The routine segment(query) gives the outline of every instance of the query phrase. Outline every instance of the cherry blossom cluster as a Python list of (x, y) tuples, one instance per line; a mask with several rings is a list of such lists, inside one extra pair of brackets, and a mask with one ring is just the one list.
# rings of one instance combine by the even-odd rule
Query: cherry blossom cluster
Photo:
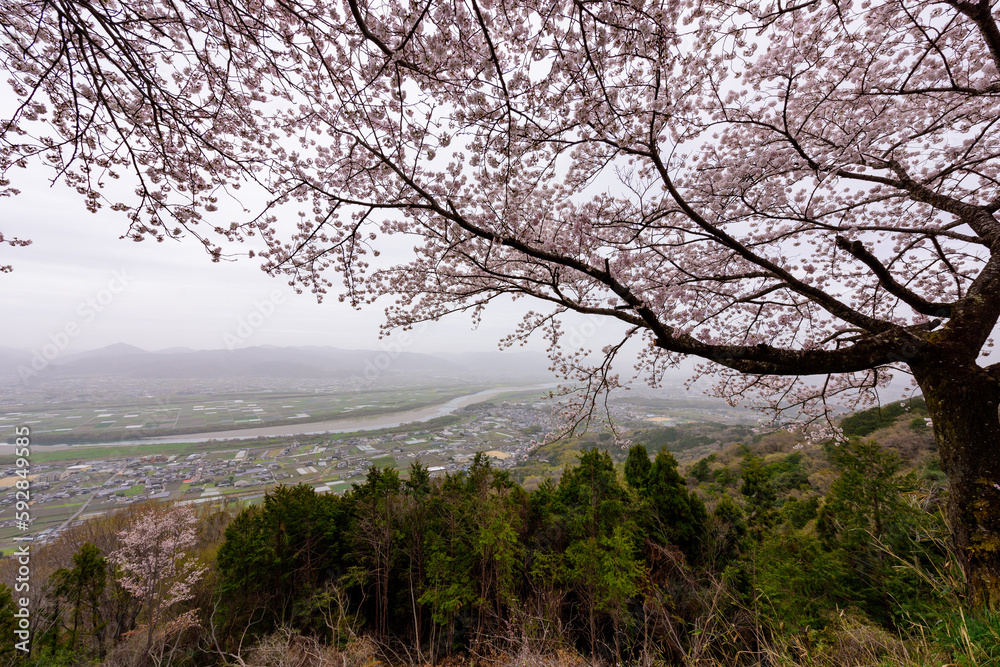
[[(197, 545), (196, 532), (197, 517), (189, 506), (175, 506), (167, 508), (151, 506), (137, 516), (130, 526), (119, 533), (119, 547), (108, 556), (108, 560), (118, 568), (118, 580), (126, 590), (145, 605), (148, 613), (148, 626), (151, 633), (174, 605), (192, 598), (194, 585), (207, 570), (193, 557), (192, 550)], [(184, 623), (191, 624), (193, 615), (189, 613), (184, 618)]]
[[(639, 337), (647, 344), (635, 374), (653, 382), (683, 355), (699, 356), (718, 377), (717, 394), (754, 401), (806, 421), (830, 420), (832, 400), (869, 401), (896, 371), (926, 366), (932, 349), (982, 351), (1000, 314), (1000, 121), (1000, 30), (987, 2), (892, 0), (886, 2), (656, 1), (469, 0), (462, 2), (175, 0), (2, 2), (0, 54), (19, 106), (0, 126), (0, 188), (11, 188), (15, 170), (32, 158), (47, 163), (96, 210), (106, 206), (128, 215), (132, 239), (196, 236), (216, 260), (246, 242), (266, 270), (321, 298), (332, 292), (359, 308), (386, 299), (386, 328), (409, 327), (462, 310), (478, 316), (498, 297), (530, 298), (538, 305), (504, 343), (546, 336), (555, 369), (582, 388), (578, 414), (590, 414), (596, 396), (621, 383), (609, 366), (622, 345), (608, 345), (598, 361), (566, 345), (560, 322), (569, 311), (618, 320), (625, 340)], [(241, 190), (266, 194), (266, 204), (227, 220), (219, 209), (242, 211)], [(112, 198), (107, 184), (127, 175), (135, 197)]]

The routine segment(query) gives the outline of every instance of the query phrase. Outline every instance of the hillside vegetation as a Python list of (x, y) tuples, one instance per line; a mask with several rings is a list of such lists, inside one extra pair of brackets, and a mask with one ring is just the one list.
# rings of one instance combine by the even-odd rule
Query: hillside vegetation
[[(599, 438), (563, 469), (557, 483), (550, 478), (529, 490), (480, 455), (464, 473), (434, 478), (417, 462), (406, 474), (372, 468), (365, 481), (342, 496), (317, 494), (309, 486), (279, 487), (245, 510), (195, 513), (184, 506), (143, 505), (83, 524), (33, 555), (32, 654), (20, 660), (9, 643), (0, 648), (6, 663), (30, 665), (585, 665), (980, 665), (1000, 663), (1000, 613), (965, 611), (961, 571), (949, 551), (942, 510), (947, 491), (921, 401), (853, 414), (841, 423), (849, 442), (803, 447), (789, 431), (757, 436), (735, 431), (714, 453), (681, 466), (667, 448), (688, 436), (670, 428), (649, 429), (626, 453)], [(17, 563), (8, 559), (0, 572), (0, 627), (13, 632)]]

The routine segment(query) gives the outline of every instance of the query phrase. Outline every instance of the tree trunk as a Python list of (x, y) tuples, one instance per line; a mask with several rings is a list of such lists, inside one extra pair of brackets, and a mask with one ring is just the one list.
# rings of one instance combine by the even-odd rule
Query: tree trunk
[(969, 600), (975, 605), (1000, 605), (1000, 416), (1000, 382), (966, 358), (950, 363), (939, 358), (936, 363), (913, 365), (913, 371), (926, 399), (940, 453), (942, 468), (948, 476), (950, 484), (948, 515), (954, 546), (967, 578)]

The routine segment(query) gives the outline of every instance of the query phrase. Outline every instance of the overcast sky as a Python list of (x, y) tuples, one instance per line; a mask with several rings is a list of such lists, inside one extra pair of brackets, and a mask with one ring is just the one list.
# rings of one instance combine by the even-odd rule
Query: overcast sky
[[(82, 199), (61, 184), (51, 188), (42, 169), (13, 174), (22, 194), (1, 201), (3, 234), (32, 239), (32, 245), (25, 248), (0, 247), (0, 264), (14, 264), (14, 272), (0, 275), (0, 346), (35, 350), (54, 340), (66, 343), (66, 352), (93, 349), (120, 342), (152, 350), (179, 347), (206, 349), (260, 345), (326, 345), (343, 348), (379, 349), (378, 328), (386, 304), (357, 311), (331, 297), (320, 305), (308, 292), (298, 296), (286, 281), (264, 275), (257, 260), (212, 263), (193, 238), (182, 242), (135, 242), (118, 239), (128, 226), (123, 214), (105, 211), (93, 215), (85, 210)], [(490, 308), (478, 330), (472, 330), (470, 318), (459, 315), (411, 334), (408, 349), (415, 352), (456, 352), (497, 349), (497, 340), (514, 329), (514, 322), (525, 306)], [(586, 338), (601, 345), (608, 341), (613, 324)], [(540, 339), (532, 349), (545, 350)]]
[[(92, 214), (85, 209), (81, 198), (60, 184), (50, 188), (44, 171), (36, 170), (31, 178), (20, 178), (14, 183), (23, 193), (0, 202), (3, 234), (32, 239), (31, 246), (14, 249), (0, 245), (0, 264), (13, 264), (14, 272), (0, 275), (0, 346), (37, 351), (50, 343), (60, 346), (60, 356), (122, 342), (153, 351), (176, 347), (219, 349), (262, 345), (293, 346), (321, 345), (348, 349), (388, 349), (392, 339), (378, 341), (378, 329), (386, 302), (359, 312), (331, 297), (319, 305), (310, 293), (296, 294), (284, 279), (267, 277), (256, 260), (213, 263), (194, 239), (157, 243), (153, 241), (138, 243), (118, 238), (128, 229), (125, 215), (108, 211)], [(514, 329), (521, 313), (532, 305), (524, 301), (514, 305), (498, 304), (488, 309), (478, 329), (472, 330), (470, 317), (459, 314), (413, 331), (405, 338), (393, 337), (405, 351), (429, 353), (497, 350), (497, 342)], [(568, 325), (565, 345), (595, 349), (618, 340), (622, 327), (605, 319), (576, 317)], [(623, 352), (620, 373), (631, 376), (631, 354)], [(545, 351), (545, 343), (540, 337), (525, 349)], [(909, 380), (901, 376), (896, 380), (900, 392)], [(685, 363), (686, 376), (694, 362)]]

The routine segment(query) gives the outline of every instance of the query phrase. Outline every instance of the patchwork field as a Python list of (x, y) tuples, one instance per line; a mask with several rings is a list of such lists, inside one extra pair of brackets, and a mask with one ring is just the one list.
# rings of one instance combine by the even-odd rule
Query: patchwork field
[[(394, 468), (405, 474), (417, 460), (435, 476), (465, 470), (479, 453), (530, 486), (574, 463), (581, 448), (601, 447), (620, 460), (624, 455), (610, 432), (598, 425), (595, 431), (543, 445), (545, 434), (555, 434), (563, 427), (553, 416), (553, 404), (538, 399), (546, 392), (537, 388), (505, 388), (476, 393), (472, 403), (453, 402), (457, 408), (445, 415), (412, 421), (393, 414), (383, 421), (400, 423), (376, 430), (279, 436), (245, 435), (238, 440), (210, 439), (182, 442), (114, 442), (116, 432), (125, 440), (152, 433), (219, 432), (298, 419), (314, 421), (360, 414), (421, 413), (420, 405), (444, 403), (457, 394), (468, 398), (469, 386), (337, 394), (318, 392), (265, 392), (207, 397), (192, 395), (165, 401), (113, 401), (103, 406), (77, 401), (71, 405), (0, 412), (0, 432), (13, 432), (13, 426), (31, 426), (29, 526), (24, 527), (14, 517), (18, 464), (13, 452), (0, 454), (0, 551), (13, 549), (26, 532), (41, 542), (51, 540), (73, 523), (141, 501), (154, 500), (236, 507), (257, 501), (277, 484), (308, 484), (320, 493), (341, 493), (364, 480), (371, 467)], [(747, 426), (732, 432), (745, 417), (725, 406), (631, 396), (609, 403), (614, 419), (626, 436), (647, 443), (653, 450), (664, 444), (679, 455), (715, 449), (719, 438), (748, 434)], [(43, 444), (40, 435), (61, 436), (69, 432), (79, 437), (73, 444)], [(711, 419), (700, 422), (698, 412)]]
[(182, 396), (114, 405), (25, 406), (19, 409), (0, 413), (0, 432), (6, 431), (5, 426), (30, 426), (35, 443), (82, 443), (138, 439), (147, 437), (270, 426), (392, 413), (440, 403), (484, 388), (463, 386), (339, 393), (264, 393), (229, 397), (211, 396)]

